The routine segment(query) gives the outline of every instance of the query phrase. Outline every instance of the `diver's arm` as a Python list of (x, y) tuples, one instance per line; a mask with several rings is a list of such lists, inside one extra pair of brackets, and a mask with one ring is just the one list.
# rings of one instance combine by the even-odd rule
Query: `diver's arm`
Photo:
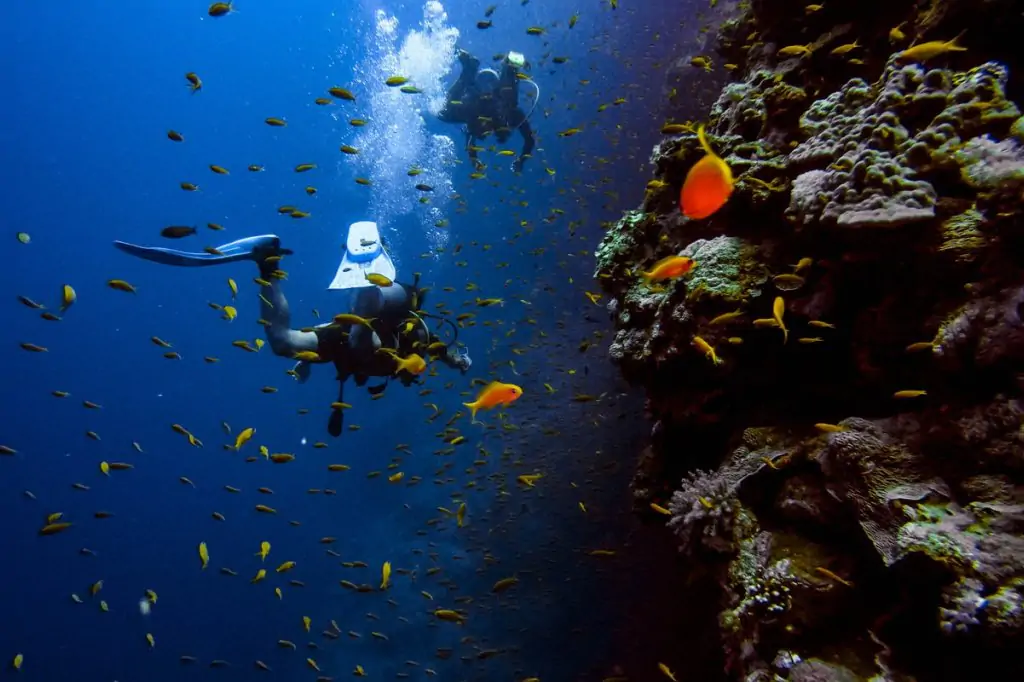
[(469, 55), (464, 59), (460, 56), (462, 63), (462, 69), (459, 77), (448, 91), (444, 108), (437, 114), (440, 121), (452, 123), (467, 123), (470, 111), (463, 101), (467, 94), (470, 87), (475, 81), (479, 65), (479, 61)]
[(316, 351), (318, 343), (316, 333), (291, 329), (289, 305), (282, 290), (280, 280), (270, 276), (263, 277), (271, 282), (271, 286), (261, 288), (260, 308), (261, 318), (271, 323), (265, 328), (268, 342), (276, 356), (293, 357), (298, 351)]

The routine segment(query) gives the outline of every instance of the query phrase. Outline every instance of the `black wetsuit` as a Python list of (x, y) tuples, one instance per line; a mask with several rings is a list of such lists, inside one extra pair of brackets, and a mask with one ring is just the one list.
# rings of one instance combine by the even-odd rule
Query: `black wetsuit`
[[(374, 349), (372, 334), (365, 326), (346, 323), (333, 323), (313, 329), (317, 337), (317, 353), (323, 363), (329, 362), (334, 364), (339, 385), (338, 402), (344, 402), (344, 386), (349, 377), (353, 377), (357, 386), (363, 386), (371, 376), (389, 378), (395, 375), (396, 360), (389, 354)], [(410, 311), (422, 305), (423, 291), (414, 286), (396, 284), (404, 293), (389, 305), (375, 311), (357, 306), (356, 314), (372, 319), (371, 325), (380, 340), (380, 347), (395, 349), (401, 358), (415, 353), (427, 360), (436, 359), (455, 369), (460, 368), (447, 346), (428, 349), (430, 345), (443, 341), (419, 321), (409, 324), (414, 318)], [(340, 435), (343, 424), (343, 409), (333, 409), (327, 430), (334, 436)], [(403, 371), (398, 377), (405, 387), (416, 381), (416, 377)], [(387, 381), (380, 385), (370, 387), (370, 392), (376, 394), (382, 392), (386, 386)]]
[(517, 69), (507, 62), (503, 65), (498, 86), (494, 93), (481, 93), (477, 87), (476, 80), (479, 69), (479, 61), (474, 58), (463, 62), (463, 67), (458, 79), (449, 90), (444, 108), (437, 116), (441, 121), (452, 123), (462, 123), (466, 125), (466, 146), (469, 157), (476, 165), (477, 153), (473, 148), (476, 142), (494, 133), (499, 142), (504, 143), (516, 128), (523, 135), (523, 147), (517, 162), (520, 166), (533, 151), (535, 141), (526, 113), (518, 106), (519, 92)]

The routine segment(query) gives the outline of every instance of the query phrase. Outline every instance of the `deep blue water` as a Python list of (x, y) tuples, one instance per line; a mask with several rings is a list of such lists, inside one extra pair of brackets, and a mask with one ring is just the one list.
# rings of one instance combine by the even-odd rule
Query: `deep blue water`
[[(660, 63), (675, 53), (668, 36), (676, 19), (647, 3), (502, 2), (487, 32), (475, 28), (488, 2), (448, 2), (446, 25), (461, 32), (457, 44), (483, 57), (511, 48), (525, 52), (543, 94), (532, 119), (539, 145), (521, 178), (493, 154), (487, 180), (471, 181), (467, 164), (435, 168), (432, 180), (465, 200), (437, 201), (450, 226), (440, 231), (408, 186), (360, 187), (352, 178), (389, 165), (389, 159), (344, 159), (337, 146), (359, 139), (347, 119), (363, 115), (380, 84), (367, 64), (379, 54), (376, 9), (398, 19), (397, 41), (422, 26), (420, 3), (237, 1), (237, 13), (211, 20), (202, 1), (141, 3), (6, 3), (0, 14), (0, 147), (5, 168), (0, 229), (9, 263), (0, 270), (3, 369), (0, 441), (18, 454), (0, 458), (0, 515), (5, 530), (0, 578), (0, 663), (24, 653), (23, 679), (101, 681), (316, 679), (304, 660), (313, 657), (326, 676), (346, 679), (358, 663), (376, 680), (435, 669), (440, 680), (601, 679), (619, 663), (653, 680), (658, 659), (680, 668), (682, 652), (657, 643), (656, 607), (636, 603), (668, 569), (660, 557), (640, 557), (627, 486), (644, 428), (639, 405), (606, 362), (607, 314), (586, 299), (602, 223), (638, 204), (647, 177), (646, 162), (662, 119)], [(333, 440), (324, 425), (337, 389), (332, 368), (320, 366), (305, 386), (287, 377), (288, 359), (232, 348), (232, 340), (261, 337), (252, 263), (181, 270), (133, 259), (111, 247), (114, 239), (156, 244), (165, 225), (199, 225), (200, 234), (180, 243), (194, 249), (253, 234), (276, 232), (296, 254), (283, 263), (295, 327), (345, 310), (341, 297), (327, 290), (347, 224), (377, 218), (404, 280), (417, 270), (433, 288), (427, 308), (444, 300), (453, 312), (477, 312), (476, 324), (459, 330), (476, 363), (466, 377), (442, 367), (424, 382), (431, 396), (393, 383), (379, 402), (349, 384), (347, 423), (362, 427)], [(503, 415), (482, 415), (489, 428), (455, 422), (468, 442), (439, 457), (443, 425), (476, 390), (474, 379), (515, 381), (526, 394)], [(65, 282), (76, 288), (78, 300), (59, 322), (45, 321), (14, 298), (22, 294), (57, 309)], [(338, 581), (378, 584), (383, 561), (412, 573), (394, 575), (388, 592), (352, 593)], [(450, 134), (461, 159), (461, 134), (424, 114), (424, 131), (384, 130), (391, 137)], [(229, 324), (207, 302), (229, 303), (228, 276), (239, 282), (238, 319)], [(312, 102), (335, 84), (353, 88), (358, 102), (319, 107)], [(221, 422), (257, 433), (241, 453), (229, 452)], [(244, 461), (261, 446), (298, 457), (286, 465)], [(63, 534), (40, 538), (38, 530), (53, 511), (75, 524)], [(458, 606), (469, 614), (464, 626), (436, 621), (432, 609)], [(466, 527), (435, 510), (466, 501)], [(280, 204), (296, 204), (313, 214), (303, 221), (277, 215)], [(500, 596), (489, 592), (495, 580), (515, 574), (521, 582)], [(182, 424), (206, 444), (194, 449), (169, 426)], [(183, 358), (167, 361), (150, 336), (166, 339)], [(160, 596), (147, 617), (137, 607), (147, 588)], [(100, 461), (130, 462), (135, 469), (101, 474)], [(515, 484), (515, 475), (544, 473), (534, 490)], [(111, 277), (132, 282), (135, 296), (106, 287)], [(192, 96), (183, 77), (197, 71), (205, 87)], [(476, 308), (475, 296), (505, 298), (503, 307)], [(572, 402), (576, 393), (608, 394), (597, 403)], [(198, 542), (209, 545), (211, 566), (200, 569)], [(594, 547), (618, 550), (611, 560), (587, 556)], [(273, 545), (265, 565), (254, 554), (264, 539)], [(437, 403), (444, 415), (428, 424), (426, 402)], [(343, 633), (337, 641), (321, 636), (334, 619)], [(287, 559), (298, 566), (284, 577), (272, 569)], [(628, 102), (596, 114), (597, 106), (620, 97)], [(248, 581), (264, 565), (271, 575), (259, 585)], [(308, 161), (319, 168), (299, 176), (291, 168)], [(22, 341), (45, 346), (47, 353), (25, 353)], [(544, 53), (570, 57), (563, 66), (544, 61)], [(267, 116), (285, 117), (287, 128), (269, 128)], [(327, 463), (348, 463), (348, 472), (327, 473)], [(367, 569), (343, 569), (340, 561), (365, 561)], [(276, 516), (253, 511), (258, 502), (277, 508)], [(169, 128), (186, 135), (182, 145), (167, 140)], [(542, 38), (525, 35), (533, 24), (548, 28)], [(230, 168), (228, 177), (211, 174), (209, 163)], [(434, 656), (438, 646), (455, 650), (448, 661)], [(556, 135), (571, 126), (585, 129), (573, 138)], [(181, 181), (198, 183), (202, 191), (182, 192)], [(298, 652), (277, 647), (279, 639), (295, 641)], [(104, 590), (92, 599), (88, 587), (99, 579)], [(576, 9), (581, 21), (571, 32), (566, 23)], [(200, 661), (185, 671), (182, 654)], [(501, 654), (478, 661), (486, 648)]]

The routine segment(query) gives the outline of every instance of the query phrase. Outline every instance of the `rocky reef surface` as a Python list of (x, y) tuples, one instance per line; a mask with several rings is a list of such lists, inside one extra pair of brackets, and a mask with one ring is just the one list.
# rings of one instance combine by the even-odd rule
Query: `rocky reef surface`
[[(1024, 93), (1018, 41), (1024, 26), (1020, 5), (1009, 1), (827, 2), (820, 4), (756, 1), (719, 29), (718, 50), (732, 77), (710, 110), (691, 114), (706, 121), (711, 145), (733, 170), (736, 187), (726, 207), (705, 220), (689, 220), (678, 211), (679, 190), (690, 167), (703, 155), (693, 126), (676, 117), (652, 157), (656, 171), (642, 204), (609, 229), (596, 256), (596, 276), (607, 294), (616, 332), (609, 354), (629, 382), (644, 387), (653, 428), (632, 485), (637, 514), (662, 525), (681, 551), (681, 587), (710, 574), (720, 593), (718, 613), (704, 615), (720, 632), (728, 679), (760, 681), (1024, 679), (1024, 471), (1024, 119), (1014, 100)], [(638, 275), (673, 253), (693, 258), (697, 266), (684, 278), (654, 285)], [(902, 51), (933, 41), (951, 41), (964, 29), (964, 36), (924, 59)], [(693, 344), (697, 336), (715, 348), (720, 364)], [(776, 298), (782, 298), (782, 326), (772, 318)]]

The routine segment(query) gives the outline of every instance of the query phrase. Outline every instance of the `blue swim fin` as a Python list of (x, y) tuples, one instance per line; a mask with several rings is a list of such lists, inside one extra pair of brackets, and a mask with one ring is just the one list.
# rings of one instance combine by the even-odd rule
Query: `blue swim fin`
[(166, 265), (187, 266), (205, 266), (247, 260), (258, 262), (270, 255), (280, 254), (284, 255), (291, 254), (291, 251), (280, 247), (280, 239), (275, 235), (260, 235), (241, 239), (214, 248), (217, 253), (189, 252), (163, 247), (142, 246), (119, 241), (114, 242), (115, 247), (137, 257)]

